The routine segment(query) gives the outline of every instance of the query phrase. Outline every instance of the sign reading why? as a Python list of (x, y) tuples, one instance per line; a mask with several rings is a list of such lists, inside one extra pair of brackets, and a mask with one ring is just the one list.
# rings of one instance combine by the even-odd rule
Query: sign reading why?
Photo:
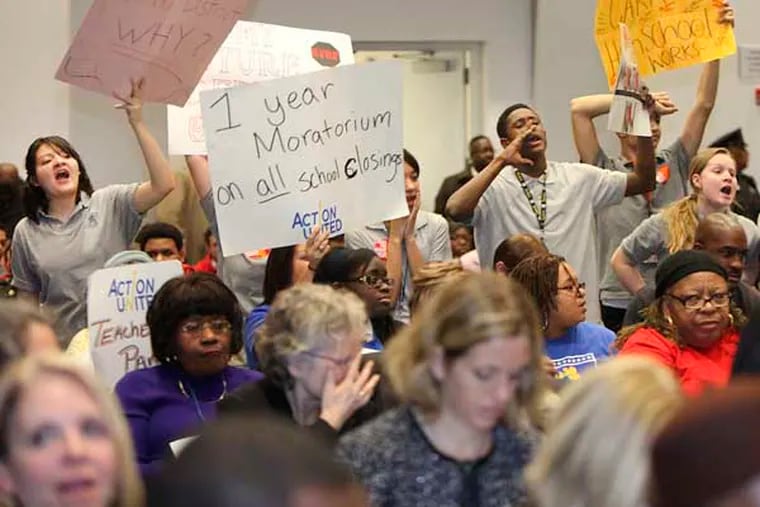
[(222, 245), (226, 256), (259, 248), (285, 246), (303, 242), (312, 227), (320, 227), (334, 236), (370, 223), (408, 215), (405, 199), (402, 145), (402, 63), (392, 61), (344, 67), (235, 88), (202, 92), (201, 99), (214, 198)]
[(217, 50), (246, 8), (249, 0), (95, 0), (57, 71), (56, 78), (73, 85), (110, 96), (114, 93), (129, 97), (132, 80), (145, 79), (143, 98), (145, 101), (181, 105), (185, 103)]

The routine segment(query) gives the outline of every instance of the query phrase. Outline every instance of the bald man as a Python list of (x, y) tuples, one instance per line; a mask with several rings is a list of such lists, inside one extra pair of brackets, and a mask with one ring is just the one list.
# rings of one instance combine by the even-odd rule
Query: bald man
[[(735, 217), (726, 213), (713, 213), (704, 218), (697, 227), (695, 234), (694, 250), (703, 250), (711, 255), (727, 271), (729, 287), (732, 292), (732, 300), (747, 316), (760, 310), (760, 293), (756, 289), (741, 281), (744, 270), (748, 250), (746, 234), (742, 226)], [(641, 294), (636, 296), (629, 305), (624, 318), (624, 326), (631, 325), (642, 321), (640, 311), (650, 304), (654, 299), (654, 287), (647, 287)]]
[(5, 162), (0, 162), (0, 225), (7, 233), (10, 238), (16, 225), (20, 219), (24, 216), (23, 201), (23, 182), (19, 176), (18, 168), (13, 164)]

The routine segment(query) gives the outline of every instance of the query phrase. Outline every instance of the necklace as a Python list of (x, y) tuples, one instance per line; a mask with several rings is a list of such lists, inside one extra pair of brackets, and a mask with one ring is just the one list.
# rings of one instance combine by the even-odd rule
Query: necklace
[(544, 239), (544, 233), (546, 221), (546, 211), (547, 207), (546, 196), (546, 185), (547, 171), (545, 170), (541, 176), (540, 182), (542, 186), (542, 190), (540, 200), (540, 206), (537, 205), (532, 193), (528, 187), (522, 172), (515, 168), (515, 175), (520, 184), (524, 194), (529, 202), (532, 211), (537, 220), (541, 236), (542, 243)]
[[(199, 400), (194, 390), (190, 384), (186, 390), (183, 380), (178, 378), (178, 387), (181, 393), (187, 398), (193, 400), (197, 416), (201, 421), (205, 422), (206, 418), (204, 414)], [(227, 393), (227, 383), (226, 378), (223, 373), (222, 378), (222, 385), (223, 389), (221, 394), (217, 399), (213, 400), (204, 401), (204, 403), (216, 403), (224, 399)]]

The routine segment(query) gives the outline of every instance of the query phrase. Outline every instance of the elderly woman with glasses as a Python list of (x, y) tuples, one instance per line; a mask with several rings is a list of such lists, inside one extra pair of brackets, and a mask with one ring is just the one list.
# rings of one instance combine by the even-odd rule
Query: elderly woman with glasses
[(132, 433), (138, 462), (144, 476), (152, 476), (159, 470), (165, 457), (171, 455), (170, 444), (179, 439), (196, 434), (202, 424), (216, 417), (216, 403), (242, 384), (260, 379), (262, 375), (257, 372), (227, 365), (231, 357), (242, 349), (242, 316), (236, 297), (217, 277), (206, 273), (195, 273), (168, 281), (156, 294), (147, 313), (147, 320), (153, 353), (160, 365), (127, 373), (116, 385), (116, 393), (121, 402)]
[(579, 280), (575, 271), (562, 257), (549, 254), (538, 254), (522, 260), (510, 273), (510, 277), (520, 283), (534, 299), (539, 309), (543, 329), (545, 353), (553, 363), (556, 379), (564, 381), (578, 380), (584, 369), (593, 368), (613, 354), (610, 349), (615, 337), (611, 331), (597, 324), (586, 322), (586, 301), (585, 284)]
[(256, 350), (265, 379), (255, 384), (246, 385), (218, 404), (222, 415), (231, 414), (273, 412), (286, 417), (329, 443), (335, 442), (339, 434), (364, 422), (376, 414), (373, 403), (365, 407), (372, 398), (380, 376), (372, 373), (373, 361), (368, 361), (361, 367), (361, 352), (365, 337), (367, 316), (363, 302), (352, 293), (323, 285), (301, 284), (279, 292), (257, 337)]
[(615, 344), (622, 354), (641, 354), (650, 356), (669, 367), (677, 376), (685, 393), (692, 395), (698, 394), (710, 386), (725, 386), (728, 382), (739, 339), (737, 329), (747, 321), (731, 300), (726, 271), (705, 251), (686, 250), (675, 253), (662, 262), (656, 272), (655, 301), (645, 310), (643, 323), (622, 329)]

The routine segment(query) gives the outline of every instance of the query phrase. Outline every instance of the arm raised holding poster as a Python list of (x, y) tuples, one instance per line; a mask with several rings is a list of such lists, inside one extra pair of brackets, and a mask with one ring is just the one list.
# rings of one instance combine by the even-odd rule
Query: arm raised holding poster
[[(201, 100), (210, 164), (212, 189), (223, 250), (229, 255), (257, 248), (284, 246), (303, 242), (317, 225), (334, 236), (369, 223), (387, 220), (408, 214), (404, 193), (401, 124), (401, 90), (402, 70), (397, 61), (345, 67), (230, 89), (201, 92)], [(255, 238), (246, 232), (257, 230)]]

